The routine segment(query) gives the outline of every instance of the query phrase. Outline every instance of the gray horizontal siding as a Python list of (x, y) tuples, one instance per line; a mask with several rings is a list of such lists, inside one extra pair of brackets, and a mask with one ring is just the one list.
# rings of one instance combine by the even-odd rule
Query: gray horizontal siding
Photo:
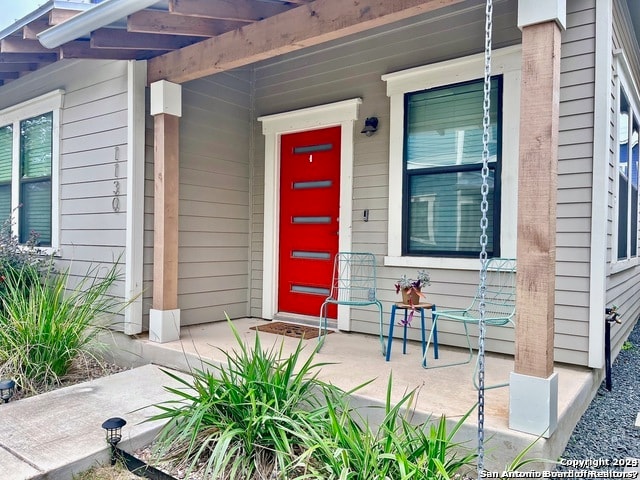
[[(612, 334), (615, 352), (627, 335), (640, 315), (640, 296), (638, 292), (640, 288), (640, 266), (636, 265), (621, 271), (615, 271), (607, 277), (607, 305), (617, 305), (623, 316), (623, 324), (620, 328), (612, 328)], [(633, 32), (629, 14), (624, 1), (616, 0), (613, 3), (613, 49), (623, 51), (628, 62), (634, 84), (640, 86), (640, 55), (637, 40)], [(612, 247), (614, 224), (612, 220), (616, 214), (614, 206), (615, 202), (614, 196), (617, 196), (614, 179), (617, 174), (615, 152), (612, 152), (609, 175), (610, 182), (608, 236), (608, 260), (610, 264), (615, 261), (615, 251)], [(611, 112), (612, 124), (612, 145), (617, 141), (617, 105), (618, 99), (614, 98)], [(640, 92), (635, 92), (636, 99), (640, 96)], [(618, 90), (614, 89), (614, 97)]]
[[(262, 115), (292, 110), (354, 97), (362, 97), (361, 117), (379, 116), (380, 128), (375, 137), (365, 138), (356, 132), (354, 146), (353, 249), (376, 253), (380, 265), (387, 252), (388, 206), (388, 170), (389, 104), (381, 74), (453, 58), (482, 51), (482, 9), (470, 9), (438, 20), (422, 18), (412, 26), (408, 21), (394, 31), (379, 32), (372, 38), (361, 39), (357, 37), (343, 45), (336, 43), (285, 56), (259, 65), (256, 71), (256, 115)], [(568, 3), (567, 30), (562, 34), (561, 89), (558, 179), (556, 338), (556, 360), (586, 365), (588, 345), (592, 154), (595, 63), (595, 0), (580, 0)], [(427, 290), (428, 299), (445, 308), (463, 307), (468, 304), (478, 282), (477, 273), (465, 271), (437, 270), (431, 272), (434, 282)], [(258, 140), (253, 173), (252, 253), (256, 259), (252, 273), (251, 312), (260, 312), (261, 290), (259, 262), (262, 257), (263, 153)], [(521, 36), (515, 27), (515, 1), (496, 4), (494, 27), (494, 47), (518, 43)], [(408, 270), (402, 268), (382, 267), (378, 270), (380, 294), (387, 315), (391, 303), (397, 299), (393, 285), (397, 277)], [(353, 329), (369, 333), (378, 333), (375, 310), (352, 309)], [(512, 332), (489, 332), (489, 347), (501, 352), (513, 352)], [(460, 326), (443, 324), (441, 340), (446, 343), (462, 345)], [(369, 223), (361, 222), (361, 213), (367, 207), (370, 212)], [(254, 131), (259, 136), (260, 131), (257, 125)]]
[[(256, 115), (264, 115), (357, 97), (364, 99), (354, 133), (353, 208), (353, 250), (374, 252), (381, 266), (383, 256), (387, 255), (388, 195), (401, 192), (389, 192), (388, 167), (389, 143), (389, 100), (386, 94), (386, 84), (379, 78), (382, 74), (479, 52), (483, 47), (484, 7), (478, 4), (459, 13), (441, 18), (420, 17), (366, 38), (351, 39), (342, 45), (336, 43), (281, 57), (271, 62), (265, 62), (256, 69)], [(469, 303), (477, 287), (478, 273), (470, 271), (437, 270), (431, 272), (434, 283), (426, 289), (427, 299), (445, 307), (461, 307)], [(256, 141), (256, 163), (254, 170), (252, 250), (258, 260), (262, 258), (263, 166), (263, 142)], [(494, 43), (505, 46), (520, 42), (520, 33), (516, 26), (515, 4), (502, 2), (495, 6)], [(391, 304), (398, 300), (393, 283), (408, 269), (392, 267), (378, 267), (379, 296), (383, 303), (386, 326)], [(373, 334), (378, 334), (378, 321), (375, 309), (364, 307), (351, 309), (352, 329)], [(513, 335), (508, 332), (491, 332), (490, 347), (496, 350), (511, 352)], [(460, 326), (442, 322), (442, 342), (461, 345), (464, 340)], [(373, 114), (380, 120), (378, 133), (370, 138), (360, 135), (363, 119)], [(261, 281), (252, 281), (252, 312), (260, 312)], [(369, 222), (362, 222), (363, 209), (369, 209)], [(411, 329), (410, 335), (417, 339), (418, 329)], [(255, 268), (252, 273), (254, 280), (260, 272)]]
[[(69, 72), (73, 79), (65, 88), (66, 92), (61, 120), (61, 168), (60, 172), (61, 228), (61, 248), (64, 259), (74, 259), (70, 267), (79, 274), (86, 270), (86, 262), (111, 262), (124, 252), (126, 236), (126, 163), (128, 159), (127, 144), (127, 62), (90, 62), (96, 68), (88, 69), (86, 63), (82, 68), (82, 72)], [(120, 183), (120, 212), (114, 212), (112, 206), (114, 183), (117, 179)], [(116, 147), (118, 151), (119, 175), (115, 177)], [(119, 286), (124, 292), (124, 284)]]
[[(187, 83), (183, 87), (183, 108), (180, 123), (180, 145), (178, 306), (181, 311), (181, 325), (189, 325), (224, 319), (225, 313), (234, 318), (248, 315), (249, 281), (250, 179), (249, 76), (241, 71), (234, 71)], [(145, 197), (144, 282), (147, 288), (144, 297), (145, 315), (152, 303), (153, 268), (153, 126), (150, 118), (147, 123), (147, 143)]]
[[(126, 214), (127, 112), (127, 62), (109, 61), (68, 61), (52, 65), (29, 75), (0, 89), (0, 109), (9, 106), (8, 102), (19, 103), (55, 89), (65, 90), (60, 127), (60, 254), (58, 258), (59, 269), (69, 268), (71, 285), (90, 269), (99, 267), (103, 272), (124, 253), (125, 245)], [(119, 148), (120, 212), (113, 212), (112, 205), (115, 175), (115, 148)], [(124, 297), (124, 282), (119, 282), (111, 290), (112, 295)]]

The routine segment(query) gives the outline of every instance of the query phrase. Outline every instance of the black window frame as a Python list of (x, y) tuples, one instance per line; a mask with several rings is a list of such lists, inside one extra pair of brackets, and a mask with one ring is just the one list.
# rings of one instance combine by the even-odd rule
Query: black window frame
[[(18, 235), (19, 243), (26, 244), (35, 239), (35, 245), (39, 247), (52, 247), (53, 233), (53, 169), (54, 165), (53, 158), (54, 124), (54, 118), (53, 111), (46, 111), (46, 112), (21, 119), (18, 123), (20, 131), (19, 140), (19, 157), (17, 162), (19, 170), (19, 178), (17, 186), (19, 190), (19, 210)], [(26, 122), (38, 118), (46, 117), (50, 118), (49, 135), (49, 174), (36, 177), (27, 177), (24, 173), (26, 168), (25, 145), (24, 131)], [(45, 185), (48, 184), (49, 210), (43, 214), (43, 218), (46, 218), (49, 228), (47, 232), (32, 231), (31, 226), (28, 221), (27, 216), (31, 211), (32, 206), (25, 204), (26, 189), (33, 185)], [(46, 234), (43, 239), (42, 234)]]
[[(409, 117), (409, 101), (412, 96), (426, 92), (483, 82), (483, 78), (467, 81), (444, 85), (418, 91), (404, 93), (403, 128), (403, 140), (402, 233), (402, 255), (412, 257), (435, 257), (474, 258), (480, 255), (480, 240), (478, 236), (478, 250), (469, 252), (453, 250), (419, 249), (409, 249), (409, 225), (410, 185), (411, 177), (417, 176), (467, 172), (476, 171), (481, 172), (483, 164), (480, 158), (480, 163), (411, 169), (407, 169), (408, 142), (407, 129)], [(492, 206), (493, 222), (492, 249), (487, 251), (488, 257), (500, 257), (501, 194), (502, 146), (503, 114), (503, 97), (504, 93), (503, 74), (491, 76), (492, 85), (495, 81), (498, 85), (497, 90), (498, 103), (497, 110), (498, 120), (496, 154), (497, 160), (489, 163), (489, 169), (494, 171), (494, 180), (493, 199), (489, 202)], [(482, 109), (482, 104), (477, 107)]]

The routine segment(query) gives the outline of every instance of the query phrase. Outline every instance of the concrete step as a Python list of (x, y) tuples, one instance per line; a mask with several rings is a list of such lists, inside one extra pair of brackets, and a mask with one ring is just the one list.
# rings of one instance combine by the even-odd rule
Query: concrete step
[(161, 422), (143, 422), (158, 411), (153, 405), (176, 397), (165, 391), (164, 386), (180, 386), (155, 365), (147, 365), (106, 377), (60, 389), (40, 395), (0, 405), (0, 462), (3, 480), (27, 480), (31, 479), (68, 480), (72, 475), (109, 460), (109, 450), (101, 424), (109, 417), (123, 417), (128, 423), (122, 430), (123, 438), (119, 446), (125, 450), (131, 451), (150, 443), (161, 426)]

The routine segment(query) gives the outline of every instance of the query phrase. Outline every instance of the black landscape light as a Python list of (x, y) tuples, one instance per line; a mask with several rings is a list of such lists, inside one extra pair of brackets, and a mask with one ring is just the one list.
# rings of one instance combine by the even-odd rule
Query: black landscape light
[(116, 461), (116, 446), (122, 438), (122, 427), (127, 424), (124, 419), (117, 417), (107, 419), (107, 420), (102, 423), (102, 427), (106, 432), (106, 439), (107, 443), (111, 446), (111, 465), (114, 465)]
[(15, 388), (15, 380), (4, 380), (0, 381), (0, 398), (4, 403), (8, 403), (11, 398), (13, 397)]

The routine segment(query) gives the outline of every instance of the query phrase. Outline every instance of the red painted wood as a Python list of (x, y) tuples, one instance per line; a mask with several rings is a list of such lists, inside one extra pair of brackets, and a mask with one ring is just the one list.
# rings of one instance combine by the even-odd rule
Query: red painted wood
[[(341, 130), (339, 126), (325, 129), (282, 135), (281, 141), (280, 214), (278, 311), (318, 316), (320, 307), (327, 294), (293, 292), (294, 286), (330, 289), (333, 270), (333, 259), (338, 250), (340, 175), (340, 144)], [(307, 251), (330, 254), (328, 259), (311, 259), (295, 258), (292, 253), (296, 251)], [(294, 217), (329, 217), (329, 223), (311, 223), (297, 224), (293, 222)], [(331, 187), (295, 189), (294, 183), (330, 181)], [(331, 144), (331, 150), (300, 153), (295, 153), (294, 148)], [(336, 318), (336, 308), (332, 305), (329, 311), (329, 318)]]

